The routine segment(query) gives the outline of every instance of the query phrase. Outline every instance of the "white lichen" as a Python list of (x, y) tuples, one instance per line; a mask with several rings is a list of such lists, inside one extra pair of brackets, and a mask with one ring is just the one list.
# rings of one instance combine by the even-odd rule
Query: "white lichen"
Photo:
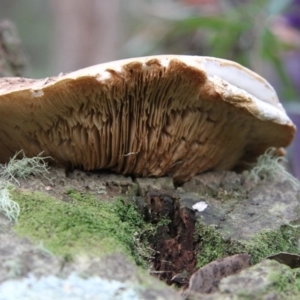
[(11, 198), (9, 187), (5, 186), (0, 189), (0, 212), (4, 213), (5, 216), (11, 221), (17, 222), (18, 217), (20, 212), (20, 208), (17, 202), (13, 201)]
[(273, 148), (269, 148), (265, 153), (258, 158), (257, 163), (251, 170), (248, 175), (250, 180), (253, 180), (256, 184), (260, 181), (263, 181), (269, 179), (273, 180), (275, 179), (279, 179), (282, 181), (286, 181), (290, 182), (293, 188), (298, 190), (300, 187), (300, 182), (294, 177), (286, 170), (285, 166), (287, 162), (285, 158), (281, 156), (279, 157), (275, 154), (277, 150)]
[[(50, 157), (42, 157), (40, 153), (37, 157), (31, 158), (26, 157), (23, 151), (20, 151), (13, 156), (7, 164), (0, 166), (0, 211), (11, 221), (17, 222), (20, 211), (19, 204), (12, 200), (10, 191), (13, 189), (13, 183), (19, 185), (20, 185), (18, 179), (24, 179), (32, 175), (40, 175), (45, 176), (45, 174), (49, 172), (49, 168), (45, 160)], [(21, 159), (17, 159), (20, 155), (24, 156)]]
[[(48, 159), (51, 157), (41, 157), (42, 153), (38, 154), (35, 158), (27, 158), (22, 150), (13, 156), (8, 163), (1, 166), (0, 169), (0, 180), (6, 182), (14, 182), (19, 185), (19, 182), (17, 178), (21, 179), (25, 179), (31, 175), (40, 175), (45, 176), (46, 173), (49, 173), (49, 168), (46, 159)], [(17, 159), (20, 155), (24, 156), (21, 159)]]

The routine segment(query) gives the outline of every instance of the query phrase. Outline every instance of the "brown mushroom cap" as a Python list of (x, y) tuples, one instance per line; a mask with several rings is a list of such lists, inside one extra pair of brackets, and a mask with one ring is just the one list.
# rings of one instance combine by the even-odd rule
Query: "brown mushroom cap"
[(251, 161), (270, 147), (281, 148), (289, 145), (295, 133), (295, 127), (286, 114), (278, 100), (275, 92), (268, 82), (253, 72), (233, 62), (208, 57), (164, 55), (123, 60), (94, 66), (61, 76), (39, 80), (19, 78), (0, 78), (0, 162), (5, 164), (17, 151), (24, 150), (27, 157), (33, 157), (41, 152), (52, 157), (59, 164), (82, 168), (86, 170), (109, 169), (119, 173), (140, 176), (157, 176), (170, 175), (177, 181), (185, 181), (195, 174), (211, 169), (220, 170), (230, 169), (238, 164)]

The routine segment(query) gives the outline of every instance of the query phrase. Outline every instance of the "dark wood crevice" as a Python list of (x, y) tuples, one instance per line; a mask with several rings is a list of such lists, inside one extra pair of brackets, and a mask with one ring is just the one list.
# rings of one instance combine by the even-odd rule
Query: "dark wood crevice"
[(145, 221), (152, 223), (157, 225), (157, 231), (153, 238), (150, 242), (151, 248), (155, 250), (155, 254), (152, 262), (154, 271), (158, 278), (170, 285), (175, 284), (180, 287), (187, 285), (190, 276), (195, 270), (196, 264), (194, 235), (195, 227), (195, 212), (185, 207), (180, 207), (179, 197), (175, 193), (163, 191), (149, 191), (145, 198), (146, 205), (145, 216)]

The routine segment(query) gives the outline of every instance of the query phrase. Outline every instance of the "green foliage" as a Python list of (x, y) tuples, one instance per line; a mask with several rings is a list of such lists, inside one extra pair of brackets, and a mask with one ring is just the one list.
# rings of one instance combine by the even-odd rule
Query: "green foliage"
[(295, 92), (285, 72), (280, 58), (283, 48), (282, 44), (271, 31), (266, 21), (271, 15), (281, 13), (288, 5), (290, 1), (256, 0), (247, 3), (234, 6), (229, 4), (229, 0), (223, 7), (223, 13), (217, 16), (207, 17), (202, 16), (189, 18), (182, 21), (177, 25), (187, 28), (185, 30), (198, 29), (204, 29), (209, 30), (207, 37), (208, 41), (207, 47), (210, 56), (223, 57), (239, 62), (259, 72), (256, 68), (262, 65), (263, 60), (269, 61), (273, 66), (279, 75), (284, 84), (286, 97), (295, 98)]
[(83, 253), (94, 255), (101, 255), (113, 252), (122, 252), (126, 253), (133, 258), (138, 265), (147, 266), (145, 258), (147, 251), (147, 245), (146, 241), (141, 242), (136, 236), (141, 236), (142, 232), (148, 229), (141, 216), (132, 203), (125, 204), (122, 198), (117, 199), (113, 201), (101, 201), (97, 200), (92, 196), (86, 193), (80, 193), (74, 190), (70, 190), (66, 193), (74, 200), (71, 202), (66, 202), (60, 201), (40, 193), (26, 193), (17, 191), (13, 191), (14, 200), (19, 203), (22, 212), (15, 230), (22, 236), (27, 236), (39, 242), (42, 241), (44, 246), (55, 254), (63, 256), (66, 260), (70, 260), (78, 254)]
[[(138, 42), (138, 37), (134, 36), (134, 44), (136, 49), (151, 49), (146, 53), (133, 53), (140, 55), (147, 55), (155, 52), (166, 53), (215, 56), (232, 60), (242, 64), (251, 69), (264, 76), (264, 61), (268, 62), (275, 70), (282, 82), (283, 93), (281, 96), (288, 100), (294, 100), (298, 97), (289, 77), (286, 72), (281, 59), (282, 53), (286, 48), (286, 45), (277, 38), (272, 31), (271, 17), (283, 13), (292, 1), (272, 0), (261, 0), (241, 1), (219, 0), (218, 3), (220, 10), (214, 13), (206, 13), (200, 10), (196, 13), (192, 11), (182, 13), (180, 18), (178, 13), (173, 19), (169, 15), (164, 20), (160, 18), (155, 26), (164, 28), (164, 31), (157, 30), (160, 34), (160, 36), (155, 35), (155, 30), (151, 31), (151, 35), (145, 30), (146, 37), (140, 36), (140, 48)], [(176, 10), (176, 4), (173, 9)]]

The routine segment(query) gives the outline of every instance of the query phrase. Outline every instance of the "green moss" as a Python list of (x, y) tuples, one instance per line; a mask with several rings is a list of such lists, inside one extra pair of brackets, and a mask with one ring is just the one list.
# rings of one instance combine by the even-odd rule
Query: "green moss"
[(298, 247), (297, 243), (299, 235), (299, 229), (288, 226), (283, 226), (277, 231), (265, 230), (255, 236), (249, 241), (245, 242), (243, 246), (241, 247), (242, 244), (236, 248), (241, 251), (248, 252), (252, 257), (252, 262), (256, 263), (260, 261), (264, 258), (270, 255), (275, 253), (285, 251), (283, 252), (298, 253)]
[(97, 256), (113, 252), (124, 252), (134, 259), (138, 265), (145, 265), (145, 261), (140, 248), (148, 246), (135, 237), (141, 236), (141, 233), (149, 229), (143, 220), (140, 214), (132, 203), (125, 204), (122, 198), (111, 201), (102, 201), (96, 200), (93, 196), (86, 193), (82, 194), (74, 190), (70, 190), (66, 193), (72, 198), (72, 202), (66, 202), (58, 200), (42, 193), (21, 192), (16, 190), (11, 192), (14, 199), (20, 206), (21, 212), (18, 223), (15, 228), (16, 232), (22, 236), (27, 236), (39, 242), (43, 242), (44, 246), (55, 254), (63, 256), (67, 259), (71, 259), (76, 255), (80, 253), (86, 253)]
[(253, 264), (257, 263), (266, 257), (270, 255), (281, 251), (295, 253), (299, 252), (297, 242), (300, 235), (300, 231), (298, 227), (288, 226), (283, 226), (277, 231), (265, 230), (258, 234), (248, 241), (241, 241), (223, 240), (221, 235), (214, 227), (205, 225), (201, 222), (196, 223), (195, 235), (195, 239), (197, 243), (197, 267), (201, 267), (208, 263), (226, 256), (241, 253), (248, 253), (251, 255)]
[(197, 222), (195, 229), (195, 237), (197, 244), (197, 267), (199, 268), (213, 261), (223, 257), (225, 252), (224, 245), (225, 245), (220, 234), (215, 230), (213, 226), (207, 226), (201, 222)]
[[(300, 298), (300, 270), (298, 269), (292, 269), (291, 271), (290, 269), (291, 275), (289, 278), (285, 278), (283, 281), (279, 281), (280, 284), (276, 284), (275, 282), (275, 286), (277, 290), (281, 289), (281, 293), (282, 295), (291, 294), (291, 297), (288, 299), (295, 300)], [(285, 283), (288, 282), (288, 284)]]
[(272, 288), (278, 292), (279, 293), (285, 293), (287, 288), (290, 284), (291, 283), (295, 283), (295, 279), (293, 275), (293, 270), (287, 267), (286, 268), (282, 268), (274, 270), (273, 271), (273, 272), (269, 274), (268, 278), (272, 284)]
[[(214, 227), (205, 225), (199, 221), (196, 225), (195, 237), (197, 242), (197, 267), (199, 268), (215, 260), (231, 255), (241, 253), (249, 253), (252, 257), (252, 264), (256, 264), (272, 254), (279, 252), (285, 252), (298, 253), (297, 244), (299, 236), (299, 231), (298, 227), (288, 226), (282, 226), (277, 232), (266, 230), (255, 236), (249, 241), (242, 241), (238, 242), (232, 241), (224, 241), (220, 233), (217, 232)], [(276, 293), (279, 299), (286, 299), (293, 300), (300, 299), (300, 269), (291, 269), (287, 266), (279, 264), (276, 261), (266, 260), (271, 266), (264, 276), (267, 276), (269, 283), (267, 289), (261, 290), (242, 290), (237, 292), (234, 299), (241, 299), (245, 300), (250, 299), (262, 299), (268, 294)]]

